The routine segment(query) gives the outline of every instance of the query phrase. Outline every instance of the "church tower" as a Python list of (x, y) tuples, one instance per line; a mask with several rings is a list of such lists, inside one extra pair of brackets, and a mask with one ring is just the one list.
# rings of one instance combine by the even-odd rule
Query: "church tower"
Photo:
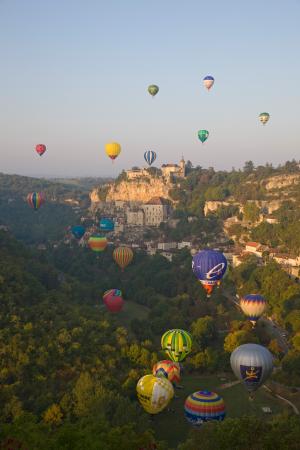
[(182, 158), (179, 164), (180, 170), (180, 176), (184, 178), (186, 174), (185, 166), (185, 162), (184, 157), (182, 154)]

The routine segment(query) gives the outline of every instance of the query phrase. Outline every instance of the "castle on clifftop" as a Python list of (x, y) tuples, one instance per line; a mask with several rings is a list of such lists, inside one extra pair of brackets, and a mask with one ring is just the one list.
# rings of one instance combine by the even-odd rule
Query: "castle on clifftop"
[[(186, 174), (186, 166), (185, 161), (183, 156), (178, 166), (178, 164), (164, 164), (161, 166), (162, 176), (168, 180), (171, 178), (185, 178)], [(149, 173), (147, 169), (134, 168), (130, 170), (125, 171), (127, 172), (126, 173), (128, 180), (133, 180), (138, 179), (144, 177), (149, 177)]]

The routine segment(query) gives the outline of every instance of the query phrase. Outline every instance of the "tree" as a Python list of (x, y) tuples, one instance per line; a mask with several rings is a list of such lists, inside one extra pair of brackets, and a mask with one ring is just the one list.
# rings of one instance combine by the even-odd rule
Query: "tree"
[(196, 340), (202, 350), (206, 346), (216, 337), (216, 333), (215, 320), (210, 316), (206, 316), (196, 320), (196, 321), (191, 324), (191, 329), (193, 337)]
[(246, 161), (243, 168), (244, 173), (249, 174), (253, 172), (254, 170), (254, 165), (252, 161), (250, 160), (251, 161)]
[(260, 210), (255, 203), (256, 202), (247, 202), (244, 207), (243, 209), (244, 217), (245, 220), (253, 223), (257, 222), (259, 218), (260, 212)]
[(224, 343), (224, 350), (231, 353), (232, 352), (239, 346), (243, 344), (250, 343), (258, 343), (258, 340), (254, 334), (250, 332), (244, 330), (240, 330), (238, 331), (234, 331), (233, 333), (229, 333), (226, 337)]
[(53, 404), (47, 409), (43, 416), (43, 419), (45, 423), (56, 426), (61, 424), (62, 422), (63, 414), (59, 405), (55, 404)]

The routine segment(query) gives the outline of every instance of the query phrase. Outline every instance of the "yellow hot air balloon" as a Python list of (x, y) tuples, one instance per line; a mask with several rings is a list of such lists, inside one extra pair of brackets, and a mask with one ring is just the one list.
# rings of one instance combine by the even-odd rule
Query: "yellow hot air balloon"
[(174, 396), (174, 390), (172, 385), (170, 381), (165, 378), (156, 377), (151, 374), (143, 376), (138, 382), (136, 389), (138, 398), (141, 404), (145, 411), (151, 414), (156, 414), (162, 411), (168, 404)]
[(107, 143), (105, 146), (105, 151), (109, 158), (110, 158), (113, 160), (117, 158), (121, 151), (121, 147), (119, 143), (115, 142), (110, 142), (112, 143)]

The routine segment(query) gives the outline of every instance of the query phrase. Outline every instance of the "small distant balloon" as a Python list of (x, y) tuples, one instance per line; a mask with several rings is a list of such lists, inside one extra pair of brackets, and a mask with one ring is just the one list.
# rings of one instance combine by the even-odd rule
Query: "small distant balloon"
[(27, 202), (31, 208), (35, 209), (33, 210), (38, 210), (45, 201), (45, 197), (43, 193), (37, 192), (32, 192), (34, 193), (29, 193), (27, 196)]
[(73, 235), (76, 239), (81, 239), (85, 233), (85, 227), (81, 226), (82, 225), (78, 225), (73, 227), (72, 228), (71, 230)]
[(95, 252), (100, 252), (104, 251), (108, 244), (107, 239), (108, 238), (101, 236), (97, 235), (93, 235), (89, 238), (88, 243), (89, 247)]
[(240, 301), (240, 306), (242, 310), (244, 313), (254, 326), (258, 320), (263, 314), (267, 306), (267, 302), (265, 298), (262, 296), (258, 294), (250, 294), (243, 296)]
[(150, 150), (144, 153), (144, 158), (148, 165), (151, 166), (156, 159), (157, 156), (155, 152)]
[(198, 132), (198, 136), (199, 140), (203, 143), (207, 140), (209, 136), (209, 132), (206, 130), (199, 130)]
[(104, 231), (109, 232), (114, 231), (114, 224), (113, 220), (112, 220), (108, 218), (103, 218), (100, 220), (99, 227), (101, 231)]
[(156, 85), (150, 85), (149, 87), (148, 85), (148, 90), (149, 94), (153, 97), (158, 93), (159, 89), (160, 88)]
[(268, 122), (270, 118), (270, 114), (266, 112), (264, 112), (260, 114), (259, 117), (260, 122), (264, 125)]
[(204, 77), (203, 82), (204, 86), (208, 89), (206, 90), (210, 90), (214, 84), (215, 80), (213, 79), (215, 78), (210, 75), (206, 75), (208, 76)]
[(42, 144), (37, 144), (35, 148), (37, 153), (41, 156), (46, 152), (46, 145)]
[(119, 143), (115, 142), (110, 142), (112, 143), (107, 143), (105, 146), (105, 151), (107, 155), (110, 159), (114, 160), (117, 158), (121, 151), (121, 147)]

